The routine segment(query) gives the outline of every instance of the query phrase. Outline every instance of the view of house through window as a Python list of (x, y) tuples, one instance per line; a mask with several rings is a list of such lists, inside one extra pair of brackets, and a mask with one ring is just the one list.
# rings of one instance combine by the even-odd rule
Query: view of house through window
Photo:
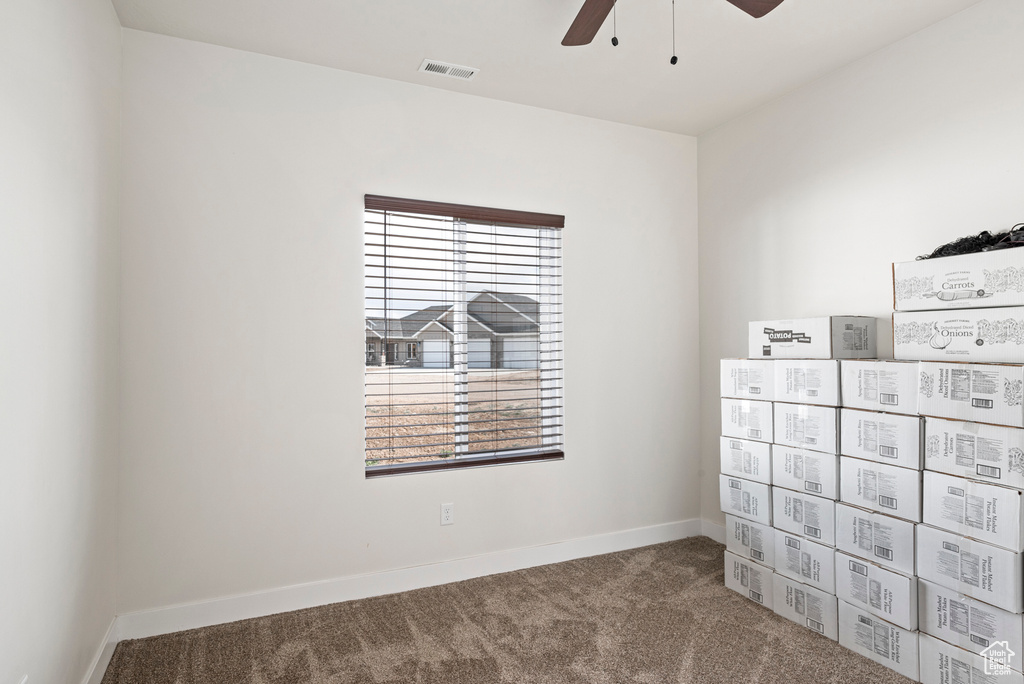
[(478, 464), (483, 460), (561, 454), (562, 420), (560, 230), (556, 227), (464, 219), (450, 215), (373, 208), (368, 198), (365, 219), (366, 251), (365, 292), (366, 344), (366, 461), (368, 472), (434, 462)]

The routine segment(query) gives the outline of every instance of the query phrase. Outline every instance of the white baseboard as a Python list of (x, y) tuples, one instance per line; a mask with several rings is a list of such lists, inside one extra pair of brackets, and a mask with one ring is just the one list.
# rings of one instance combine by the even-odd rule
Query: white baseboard
[(724, 526), (707, 520), (701, 520), (701, 534), (710, 538), (719, 543), (724, 544), (726, 539), (726, 531)]
[(82, 684), (100, 684), (104, 674), (109, 664), (117, 643), (120, 639), (117, 630), (117, 618), (115, 617), (111, 622), (105, 635), (93, 659), (85, 677), (82, 681)]
[[(433, 564), (291, 586), (260, 592), (119, 615), (111, 629), (111, 651), (117, 640), (141, 638), (334, 603), (405, 591), (628, 549), (700, 535), (708, 523), (696, 518), (659, 525), (599, 535), (538, 546), (497, 552)], [(109, 660), (97, 663), (99, 678), (94, 673), (84, 684), (97, 684)], [(724, 540), (724, 528), (719, 527), (719, 538)]]
[(121, 640), (141, 638), (345, 601), (395, 593), (527, 568), (651, 545), (703, 534), (723, 544), (726, 532), (723, 526), (699, 518), (593, 536), (538, 546), (497, 552), (433, 564), (291, 586), (260, 592), (119, 615), (111, 624), (83, 684), (100, 684), (117, 643)]

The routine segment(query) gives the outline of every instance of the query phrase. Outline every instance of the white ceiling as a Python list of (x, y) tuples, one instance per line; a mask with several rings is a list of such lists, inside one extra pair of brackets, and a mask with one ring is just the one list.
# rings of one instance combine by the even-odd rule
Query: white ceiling
[[(788, 0), (764, 18), (753, 19), (724, 0), (676, 0), (676, 67), (668, 63), (672, 53), (671, 0), (623, 0), (617, 11), (619, 47), (611, 46), (611, 17), (590, 46), (562, 47), (560, 42), (584, 0), (112, 0), (123, 26), (407, 82), (689, 135), (703, 133), (755, 107), (970, 6), (981, 0)], [(416, 71), (425, 57), (481, 69), (473, 81), (465, 82)]]

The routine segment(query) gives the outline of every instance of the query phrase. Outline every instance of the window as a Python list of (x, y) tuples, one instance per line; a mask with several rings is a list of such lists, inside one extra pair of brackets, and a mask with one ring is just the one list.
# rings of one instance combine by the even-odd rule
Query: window
[(365, 365), (366, 476), (562, 458), (562, 397), (561, 216), (482, 208), (367, 195), (365, 199), (365, 310), (367, 337), (382, 340), (387, 353), (383, 363)]

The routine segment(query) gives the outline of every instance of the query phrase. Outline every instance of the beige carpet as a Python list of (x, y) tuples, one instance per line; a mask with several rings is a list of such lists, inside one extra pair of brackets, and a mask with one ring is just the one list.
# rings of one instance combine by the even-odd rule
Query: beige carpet
[(723, 584), (723, 546), (703, 536), (690, 539), (436, 587), (119, 643), (102, 684), (299, 684), (411, 684), (563, 684), (685, 683), (880, 684), (911, 682), (727, 590)]

